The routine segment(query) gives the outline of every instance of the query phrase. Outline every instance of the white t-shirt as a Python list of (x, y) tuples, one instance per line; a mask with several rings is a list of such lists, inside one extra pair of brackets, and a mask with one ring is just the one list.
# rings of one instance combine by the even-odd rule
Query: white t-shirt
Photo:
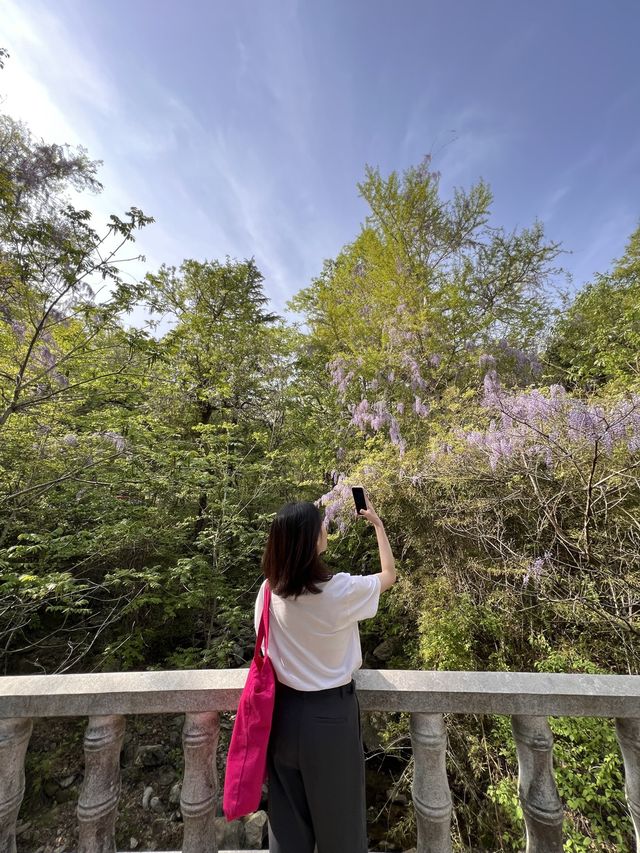
[[(330, 580), (317, 584), (323, 592), (316, 594), (306, 592), (296, 598), (282, 598), (272, 593), (270, 609), (270, 629), (268, 654), (280, 682), (301, 691), (321, 690), (347, 684), (351, 681), (353, 673), (362, 663), (358, 621), (373, 617), (377, 612), (381, 588), (377, 575), (353, 576), (347, 573), (337, 573)], [(263, 607), (265, 580), (258, 593), (255, 604), (254, 625), (257, 634)]]

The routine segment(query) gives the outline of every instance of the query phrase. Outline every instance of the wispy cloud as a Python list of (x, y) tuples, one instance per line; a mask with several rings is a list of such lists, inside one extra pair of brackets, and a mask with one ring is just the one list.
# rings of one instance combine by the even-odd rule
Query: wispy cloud
[[(268, 151), (262, 156), (259, 144), (250, 145), (245, 124), (234, 126), (227, 116), (206, 126), (179, 95), (143, 72), (130, 91), (118, 90), (100, 63), (100, 52), (85, 42), (81, 50), (69, 27), (45, 6), (22, 7), (14, 0), (0, 0), (0, 11), (12, 56), (1, 81), (7, 88), (6, 111), (28, 123), (36, 133), (49, 139), (87, 145), (91, 155), (105, 161), (100, 174), (106, 189), (102, 197), (85, 201), (99, 219), (135, 203), (158, 220), (139, 237), (139, 246), (153, 267), (163, 260), (177, 264), (185, 257), (256, 257), (279, 309), (295, 290), (308, 283), (308, 257), (302, 250), (304, 229), (310, 232), (306, 248), (318, 240), (312, 227), (313, 211), (305, 201), (305, 187), (296, 187), (294, 174), (313, 174), (311, 158), (305, 142), (308, 132), (305, 98), (304, 59), (297, 39), (288, 47), (287, 36), (274, 23), (264, 58), (262, 83), (271, 100), (270, 124), (289, 137), (288, 158), (293, 150), (296, 162), (288, 173), (285, 159), (270, 172)], [(237, 86), (247, 86), (248, 49), (242, 45)], [(289, 8), (290, 24), (297, 27), (295, 4)], [(295, 204), (301, 199), (302, 217)], [(291, 208), (283, 201), (288, 195)]]
[(571, 190), (571, 186), (565, 185), (559, 187), (548, 195), (543, 204), (539, 217), (543, 223), (549, 223), (556, 215), (563, 200), (567, 197)]

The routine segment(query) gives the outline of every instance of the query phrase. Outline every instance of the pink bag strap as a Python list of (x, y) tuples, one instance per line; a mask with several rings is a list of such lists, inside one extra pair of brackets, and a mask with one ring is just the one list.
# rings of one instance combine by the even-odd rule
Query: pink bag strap
[(268, 650), (269, 624), (269, 609), (271, 594), (269, 583), (265, 582), (263, 610), (257, 636), (254, 654), (254, 659), (257, 663), (260, 657), (262, 642), (265, 641), (265, 658)]

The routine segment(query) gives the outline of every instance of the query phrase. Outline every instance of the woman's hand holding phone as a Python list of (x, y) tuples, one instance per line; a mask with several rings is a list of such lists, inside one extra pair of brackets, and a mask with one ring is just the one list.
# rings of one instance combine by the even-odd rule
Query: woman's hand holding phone
[(375, 527), (379, 528), (383, 528), (383, 524), (374, 508), (365, 492), (366, 509), (361, 509), (357, 514), (365, 519)]
[(354, 499), (356, 506), (356, 514), (364, 517), (366, 521), (373, 525), (376, 532), (380, 558), (381, 571), (378, 575), (380, 582), (380, 589), (382, 593), (395, 583), (396, 577), (395, 562), (388, 538), (382, 522), (362, 487), (353, 487)]

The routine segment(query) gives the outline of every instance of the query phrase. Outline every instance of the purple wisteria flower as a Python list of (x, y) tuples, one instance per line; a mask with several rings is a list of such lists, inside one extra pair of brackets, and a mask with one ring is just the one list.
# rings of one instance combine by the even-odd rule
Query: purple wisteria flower
[(491, 369), (485, 374), (484, 381), (484, 406), (491, 407), (499, 405), (501, 388), (498, 375), (495, 369)]
[(331, 375), (332, 384), (336, 386), (342, 398), (346, 393), (348, 386), (354, 375), (353, 371), (347, 370), (347, 366), (344, 358), (338, 356), (328, 364), (328, 369)]
[(570, 396), (562, 385), (551, 385), (547, 396), (540, 389), (512, 394), (501, 389), (499, 378), (495, 370), (489, 370), (485, 377), (483, 402), (486, 408), (499, 414), (499, 427), (494, 419), (486, 432), (471, 431), (464, 437), (468, 445), (486, 453), (491, 466), (495, 470), (500, 460), (510, 458), (517, 450), (530, 458), (540, 458), (550, 469), (554, 464), (554, 458), (558, 456), (566, 458), (581, 447), (597, 447), (604, 453), (612, 453), (620, 446), (633, 453), (637, 452), (640, 444), (640, 395), (634, 395), (607, 408)]
[(542, 557), (538, 557), (529, 564), (523, 579), (523, 586), (527, 586), (532, 577), (535, 583), (539, 582), (544, 568), (550, 561), (551, 557), (551, 553), (547, 551)]
[(102, 431), (94, 434), (94, 435), (106, 441), (114, 446), (118, 452), (122, 452), (126, 447), (127, 443), (125, 438), (121, 435), (113, 431)]
[(408, 368), (410, 375), (410, 383), (413, 390), (426, 388), (427, 384), (421, 374), (420, 368), (415, 358), (408, 353), (405, 353), (402, 358), (403, 365)]
[(324, 494), (318, 499), (317, 503), (321, 506), (325, 507), (324, 520), (327, 526), (333, 522), (337, 523), (340, 532), (345, 532), (346, 528), (346, 524), (350, 517), (349, 513), (352, 508), (352, 495), (350, 486), (345, 483), (343, 475), (339, 475), (338, 480), (331, 490)]
[(406, 448), (406, 442), (401, 434), (398, 422), (393, 416), (391, 416), (389, 430), (389, 435), (391, 442), (399, 448), (400, 455), (403, 456)]
[(481, 354), (478, 360), (479, 368), (487, 370), (495, 367), (496, 363), (495, 357), (489, 354)]
[(415, 396), (414, 407), (413, 407), (416, 414), (420, 417), (425, 417), (429, 415), (430, 409), (429, 405), (423, 402), (419, 396)]

